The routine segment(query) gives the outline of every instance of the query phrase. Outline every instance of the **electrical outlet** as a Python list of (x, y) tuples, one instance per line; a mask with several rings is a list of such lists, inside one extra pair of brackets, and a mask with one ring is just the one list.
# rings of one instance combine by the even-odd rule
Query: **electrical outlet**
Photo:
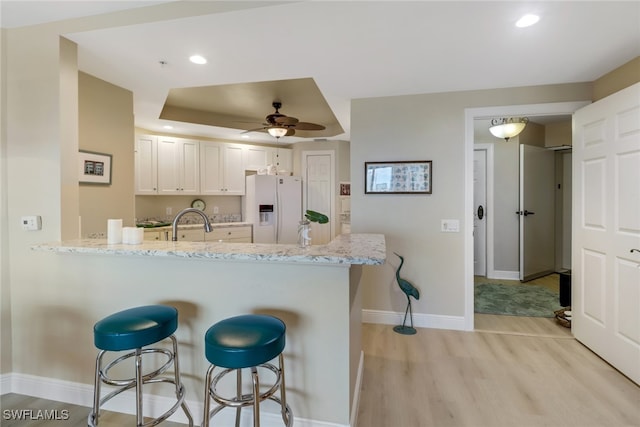
[(213, 212), (214, 214), (218, 214), (219, 212), (219, 208), (218, 206), (214, 206), (213, 208)]
[(441, 231), (444, 232), (459, 232), (459, 220), (451, 219), (447, 219), (445, 220), (441, 220)]
[(172, 215), (172, 207), (166, 207), (166, 215)]

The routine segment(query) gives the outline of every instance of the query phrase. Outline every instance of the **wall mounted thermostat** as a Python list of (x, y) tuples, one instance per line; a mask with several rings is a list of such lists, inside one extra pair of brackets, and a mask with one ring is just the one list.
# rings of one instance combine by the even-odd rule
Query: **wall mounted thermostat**
[(22, 229), (26, 231), (36, 231), (42, 229), (42, 225), (41, 216), (37, 215), (31, 216), (23, 216), (21, 219)]

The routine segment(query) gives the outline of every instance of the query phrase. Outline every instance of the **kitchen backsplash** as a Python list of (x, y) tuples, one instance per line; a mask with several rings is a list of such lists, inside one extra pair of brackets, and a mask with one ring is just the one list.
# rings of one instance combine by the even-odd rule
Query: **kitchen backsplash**
[[(209, 217), (212, 222), (238, 222), (242, 221), (242, 202), (240, 196), (136, 196), (135, 210), (137, 221), (149, 220), (162, 221), (160, 222), (172, 221), (175, 216), (183, 209), (190, 207), (195, 199), (199, 199), (204, 201), (206, 205), (204, 212)], [(181, 217), (180, 224), (201, 223), (203, 219), (198, 215), (192, 214), (188, 214)]]

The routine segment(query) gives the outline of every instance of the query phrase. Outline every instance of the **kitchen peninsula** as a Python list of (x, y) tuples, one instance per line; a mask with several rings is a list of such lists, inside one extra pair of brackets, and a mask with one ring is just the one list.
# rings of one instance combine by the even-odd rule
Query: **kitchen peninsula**
[[(257, 244), (247, 243), (146, 241), (139, 245), (111, 245), (100, 239), (88, 239), (33, 246), (38, 257), (57, 256), (68, 273), (69, 293), (62, 298), (68, 311), (79, 312), (77, 316), (86, 320), (71, 336), (83, 336), (81, 351), (86, 370), (80, 383), (91, 384), (91, 366), (95, 353), (90, 337), (93, 322), (117, 310), (142, 304), (167, 303), (178, 307), (180, 324), (177, 334), (181, 347), (181, 369), (187, 390), (187, 399), (199, 421), (206, 364), (203, 351), (204, 333), (210, 325), (224, 318), (247, 313), (274, 314), (287, 323), (285, 358), (287, 373), (287, 396), (295, 417), (306, 425), (354, 426), (363, 361), (360, 334), (361, 312), (361, 274), (363, 266), (381, 266), (386, 258), (385, 238), (378, 234), (345, 234), (326, 244), (302, 248), (296, 245)], [(90, 297), (82, 299), (82, 291)]]

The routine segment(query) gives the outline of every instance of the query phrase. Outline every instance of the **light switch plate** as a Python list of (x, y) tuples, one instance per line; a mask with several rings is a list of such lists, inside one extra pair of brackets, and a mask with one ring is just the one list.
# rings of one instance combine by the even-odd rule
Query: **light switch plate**
[(41, 220), (41, 216), (31, 215), (33, 216), (24, 216), (21, 218), (21, 222), (23, 230), (28, 231), (34, 231), (41, 230), (42, 226)]
[(453, 219), (444, 219), (442, 220), (441, 221), (441, 231), (444, 232), (459, 232), (459, 220)]

